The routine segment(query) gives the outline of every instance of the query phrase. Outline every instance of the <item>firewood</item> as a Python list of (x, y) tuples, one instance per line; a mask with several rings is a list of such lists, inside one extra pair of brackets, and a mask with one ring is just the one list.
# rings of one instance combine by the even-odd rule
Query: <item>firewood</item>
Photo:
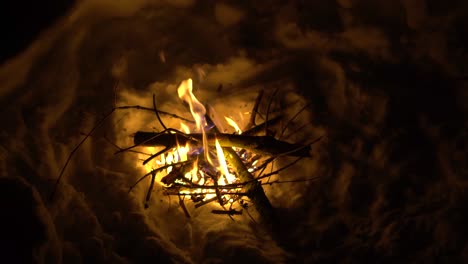
[[(273, 137), (269, 136), (261, 136), (239, 135), (220, 133), (207, 133), (207, 138), (209, 146), (214, 146), (216, 138), (222, 147), (233, 147), (246, 149), (259, 154), (266, 155), (283, 155), (303, 157), (310, 157), (310, 145), (293, 144), (283, 141), (277, 140)], [(202, 145), (202, 134), (198, 133), (185, 134), (173, 133), (166, 133), (146, 132), (138, 131), (134, 136), (134, 144), (140, 146), (154, 146), (177, 147), (177, 144), (184, 145), (187, 143), (198, 145)]]

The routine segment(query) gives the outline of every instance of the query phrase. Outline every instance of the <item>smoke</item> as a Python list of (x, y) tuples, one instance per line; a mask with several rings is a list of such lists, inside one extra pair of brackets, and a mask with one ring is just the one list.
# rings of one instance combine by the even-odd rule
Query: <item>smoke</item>
[[(463, 236), (466, 201), (466, 53), (463, 35), (467, 5), (460, 1), (443, 5), (430, 0), (394, 1), (260, 1), (80, 1), (24, 51), (0, 67), (0, 157), (3, 209), (8, 214), (1, 226), (12, 246), (1, 253), (19, 249), (27, 262), (104, 262), (121, 263), (155, 261), (166, 263), (236, 263), (242, 260), (258, 263), (357, 261), (458, 261), (466, 260), (466, 240)], [(229, 116), (242, 125), (246, 124), (258, 91), (265, 89), (265, 99), (259, 108), (265, 112), (270, 97), (277, 93), (272, 106), (288, 120), (300, 112), (284, 131), (285, 141), (306, 143), (323, 136), (313, 147), (311, 157), (282, 172), (279, 178), (286, 180), (304, 179), (318, 176), (320, 180), (265, 186), (265, 190), (280, 217), (281, 230), (268, 233), (245, 214), (234, 219), (210, 214), (209, 208), (189, 208), (193, 216), (188, 220), (176, 202), (163, 197), (160, 185), (154, 192), (148, 209), (142, 208), (147, 186), (142, 183), (129, 193), (128, 188), (144, 173), (137, 156), (130, 153), (114, 155), (117, 150), (109, 141), (125, 148), (132, 144), (132, 132), (161, 130), (153, 113), (134, 109), (118, 110), (76, 151), (52, 200), (49, 196), (66, 159), (87, 132), (115, 105), (138, 105), (151, 107), (154, 93), (161, 110), (188, 117), (188, 112), (178, 98), (176, 89), (181, 80), (194, 78), (194, 94), (221, 116)], [(179, 120), (165, 117), (166, 125), (179, 129)], [(278, 168), (292, 161), (285, 158), (275, 162)]]

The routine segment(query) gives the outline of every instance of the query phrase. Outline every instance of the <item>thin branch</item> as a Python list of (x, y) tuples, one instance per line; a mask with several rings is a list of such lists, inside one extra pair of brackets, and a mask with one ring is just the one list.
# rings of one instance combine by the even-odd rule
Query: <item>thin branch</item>
[[(114, 109), (133, 109), (149, 111), (154, 112), (154, 110), (153, 108), (145, 107), (138, 105), (134, 105), (130, 106), (119, 106)], [(195, 121), (179, 116), (178, 115), (163, 111), (159, 110), (158, 109), (158, 113), (164, 115), (174, 118), (179, 119), (186, 122), (193, 123), (194, 125)]]
[[(271, 167), (270, 172), (271, 173), (272, 173), (274, 168), (274, 164), (276, 160), (273, 160), (271, 163), (270, 169)], [(270, 180), (270, 178), (268, 175), (267, 184)], [(272, 176), (271, 174), (270, 176)]]
[(260, 124), (249, 129), (243, 132), (242, 135), (254, 135), (262, 131), (267, 127), (276, 125), (282, 118), (282, 116), (277, 116), (273, 118)]
[(273, 175), (280, 174), (278, 173), (294, 165), (302, 159), (305, 157), (299, 157), (292, 162), (286, 165), (281, 168), (266, 174), (260, 177), (255, 178), (257, 179), (261, 179), (272, 176)]
[(156, 175), (157, 174), (153, 171), (152, 170), (151, 175), (152, 175), (150, 185), (148, 189), (147, 195), (146, 196), (145, 205), (145, 209), (148, 208), (148, 205), (153, 188)]
[(179, 198), (179, 204), (182, 209), (184, 213), (187, 218), (191, 218), (191, 217), (185, 205), (184, 200), (185, 196), (181, 197), (180, 193), (178, 196)]
[(215, 178), (213, 182), (215, 189), (216, 196), (219, 204), (222, 206), (224, 205), (224, 201), (222, 199), (222, 195), (218, 187), (217, 178)]
[(256, 122), (255, 122), (258, 109), (259, 106), (264, 93), (264, 89), (260, 90), (258, 95), (257, 96), (255, 103), (253, 107), (249, 122), (245, 128), (244, 130), (248, 130), (255, 126)]
[(110, 112), (105, 115), (90, 131), (77, 145), (70, 153), (63, 167), (62, 168), (56, 181), (52, 192), (50, 196), (50, 200), (52, 200), (56, 192), (58, 186), (62, 177), (63, 177), (65, 170), (71, 159), (75, 153), (86, 140), (103, 124), (105, 120), (111, 116), (115, 110), (115, 108), (113, 108)]
[(273, 99), (278, 91), (280, 89), (276, 88), (271, 97), (268, 104), (267, 108), (265, 124), (265, 135), (268, 135), (268, 124), (270, 108), (273, 101)]
[(248, 215), (254, 224), (257, 225), (257, 223), (249, 212), (247, 208), (246, 211)]
[(146, 165), (148, 162), (162, 154), (170, 150), (171, 148), (172, 147), (168, 146), (166, 147), (162, 150), (158, 152), (157, 153), (150, 156), (150, 157), (143, 161), (143, 165)]
[(156, 103), (155, 94), (153, 94), (153, 105), (154, 111), (159, 122), (164, 129), (165, 130), (167, 130), (167, 128), (163, 122), (159, 114), (159, 111), (157, 110)]
[(165, 165), (163, 166), (153, 170), (144, 175), (139, 179), (130, 187), (128, 192), (132, 192), (130, 191), (140, 182), (148, 176), (152, 174), (153, 172), (156, 173), (163, 170), (173, 166), (177, 166), (186, 164), (191, 162), (193, 161), (186, 161), (182, 162)]
[(259, 171), (257, 170), (262, 170), (267, 167), (267, 165), (273, 161), (273, 160), (277, 158), (275, 157), (271, 157), (269, 158), (264, 162), (260, 165), (258, 166), (254, 169), (253, 169), (252, 173), (255, 172)]
[(216, 197), (214, 197), (203, 201), (196, 204), (195, 203), (195, 208), (198, 208), (205, 205), (215, 201), (219, 198)]
[(289, 183), (304, 182), (311, 181), (315, 181), (319, 179), (321, 177), (319, 176), (315, 176), (315, 177), (303, 179), (289, 180), (281, 181), (277, 180), (272, 182), (266, 183), (262, 183), (262, 185), (270, 185), (274, 184)]
[[(124, 149), (122, 148), (105, 136), (103, 137), (106, 142), (116, 148), (120, 151), (121, 151)], [(139, 154), (145, 155), (147, 156), (151, 156), (151, 154), (140, 151), (134, 150), (128, 150), (128, 152)]]
[(309, 126), (310, 124), (311, 123), (307, 123), (305, 124), (304, 124), (298, 128), (287, 135), (286, 138), (291, 138), (292, 136), (300, 131), (303, 131), (305, 127)]
[(291, 119), (290, 118), (283, 128), (278, 139), (280, 140), (284, 134), (284, 133), (288, 127), (297, 116), (305, 110), (309, 105), (310, 104), (308, 104), (304, 105)]

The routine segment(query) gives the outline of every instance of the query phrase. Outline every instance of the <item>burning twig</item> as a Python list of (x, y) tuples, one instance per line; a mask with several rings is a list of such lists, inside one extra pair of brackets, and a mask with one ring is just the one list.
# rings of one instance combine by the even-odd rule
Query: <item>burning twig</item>
[(163, 166), (160, 167), (151, 171), (144, 175), (139, 179), (130, 187), (128, 192), (132, 192), (131, 191), (137, 184), (150, 175), (152, 175), (152, 173), (157, 173), (164, 170), (174, 166), (181, 165), (189, 163), (191, 163), (194, 161), (186, 161), (175, 164), (170, 164)]
[(232, 166), (236, 169), (239, 176), (242, 182), (247, 182), (244, 189), (247, 195), (256, 207), (262, 219), (262, 222), (270, 224), (274, 223), (276, 219), (275, 220), (273, 209), (261, 186), (258, 181), (253, 181), (254, 179), (253, 175), (247, 169), (242, 161), (232, 148), (225, 148), (226, 156)]

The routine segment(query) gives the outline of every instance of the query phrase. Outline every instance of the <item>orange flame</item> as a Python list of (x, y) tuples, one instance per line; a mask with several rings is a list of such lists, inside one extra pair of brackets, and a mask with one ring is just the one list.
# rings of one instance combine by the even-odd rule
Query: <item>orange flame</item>
[(242, 133), (242, 131), (235, 121), (230, 118), (225, 116), (225, 118), (229, 125), (234, 128), (237, 133), (240, 134)]
[(190, 78), (183, 81), (178, 88), (178, 94), (181, 99), (188, 103), (191, 113), (196, 123), (197, 129), (201, 130), (202, 134), (203, 147), (204, 151), (204, 155), (208, 162), (212, 163), (212, 162), (209, 156), (208, 149), (208, 144), (205, 132), (206, 118), (205, 120), (206, 109), (202, 103), (195, 97), (192, 91), (193, 90), (192, 79)]
[[(222, 148), (221, 147), (218, 140), (216, 138), (215, 142), (215, 146), (216, 146), (218, 160), (220, 165), (220, 169), (223, 174), (227, 180), (228, 182), (224, 184), (226, 184), (230, 183), (231, 174), (229, 173), (227, 165)], [(218, 183), (221, 184), (223, 183)]]
[(190, 132), (190, 130), (188, 126), (183, 123), (180, 123), (181, 129), (184, 133), (189, 134)]
[(202, 103), (196, 98), (192, 92), (193, 88), (192, 83), (192, 79), (190, 78), (183, 81), (178, 88), (178, 94), (181, 99), (188, 103), (191, 113), (194, 118), (196, 123), (197, 129), (203, 130), (203, 128), (206, 123), (205, 119), (206, 109)]

